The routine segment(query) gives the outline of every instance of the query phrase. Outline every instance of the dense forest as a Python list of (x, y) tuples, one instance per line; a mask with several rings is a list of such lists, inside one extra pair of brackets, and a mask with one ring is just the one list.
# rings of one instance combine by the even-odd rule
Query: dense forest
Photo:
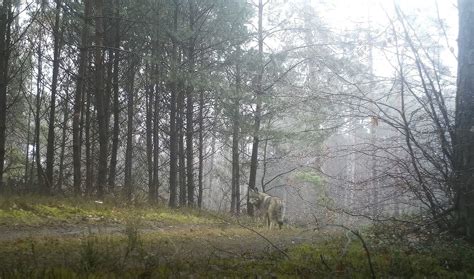
[[(36, 229), (47, 230), (46, 237), (64, 239), (57, 231), (58, 224), (68, 224), (70, 234), (82, 234), (78, 227), (111, 229), (110, 236), (124, 227), (126, 241), (108, 240), (105, 244), (89, 235), (80, 243), (60, 248), (98, 253), (115, 241), (126, 245), (122, 266), (106, 268), (105, 273), (127, 271), (134, 277), (135, 262), (143, 262), (144, 243), (158, 241), (147, 234), (157, 230), (158, 223), (189, 230), (197, 240), (206, 231), (211, 236), (224, 221), (236, 235), (245, 239), (240, 245), (255, 246), (255, 255), (264, 250), (254, 243), (266, 244), (286, 261), (285, 268), (268, 274), (274, 254), (257, 266), (242, 262), (239, 270), (251, 270), (235, 276), (313, 276), (317, 265), (322, 277), (350, 276), (360, 273), (362, 277), (411, 276), (443, 277), (453, 272), (474, 275), (474, 68), (474, 0), (443, 1), (423, 1), (223, 0), (5, 0), (0, 1), (0, 236), (0, 241), (13, 246), (0, 253), (7, 259), (23, 235), (36, 235)], [(45, 269), (38, 273), (16, 273), (32, 259), (18, 258), (0, 268), (0, 277), (79, 277), (84, 270), (72, 266), (73, 273), (56, 273), (56, 264), (50, 259), (53, 271)], [(307, 229), (338, 235), (337, 240), (327, 241), (324, 248), (304, 248), (308, 241), (291, 251), (280, 243), (295, 243), (295, 234), (308, 235)], [(188, 266), (179, 258), (153, 276), (171, 278), (176, 270), (194, 271), (205, 276), (234, 276), (220, 271), (231, 269), (233, 262), (213, 263), (219, 267), (215, 274)], [(440, 262), (430, 271), (407, 267), (401, 256), (384, 263), (383, 254), (405, 253), (422, 264)], [(87, 262), (85, 273), (99, 271), (104, 257), (87, 254), (75, 262)], [(264, 231), (263, 219), (284, 229)], [(350, 262), (351, 249), (360, 252), (358, 262)], [(217, 241), (204, 247), (222, 247), (233, 242)], [(169, 229), (162, 233), (171, 239), (181, 232)], [(142, 268), (146, 274), (158, 266), (154, 263)], [(50, 252), (38, 242), (33, 242), (45, 255)], [(447, 258), (423, 258), (435, 253)], [(132, 220), (142, 218), (145, 226)]]

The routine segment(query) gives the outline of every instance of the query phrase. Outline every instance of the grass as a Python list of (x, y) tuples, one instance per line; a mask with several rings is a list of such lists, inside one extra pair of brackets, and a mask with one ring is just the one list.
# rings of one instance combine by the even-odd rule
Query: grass
[(219, 221), (206, 212), (192, 209), (172, 210), (163, 206), (150, 206), (145, 204), (129, 205), (122, 203), (108, 201), (102, 202), (90, 201), (82, 199), (63, 199), (33, 196), (29, 196), (23, 197), (14, 196), (12, 197), (0, 197), (0, 225), (17, 226), (25, 225), (32, 226), (50, 225), (55, 224), (68, 223), (72, 224), (79, 223), (125, 223), (127, 219), (134, 218), (139, 218), (146, 222), (161, 222), (169, 224), (211, 224)]
[[(35, 226), (55, 226), (59, 224), (79, 222), (117, 222), (121, 227), (120, 233), (111, 234), (87, 232), (75, 237), (61, 237), (57, 235), (41, 237), (27, 237), (0, 241), (0, 278), (142, 278), (195, 277), (199, 278), (246, 277), (317, 278), (368, 278), (372, 276), (367, 260), (366, 251), (358, 238), (343, 231), (316, 232), (293, 228), (288, 228), (278, 231), (267, 232), (247, 218), (239, 218), (240, 222), (264, 235), (284, 250), (288, 257), (272, 248), (259, 236), (247, 229), (206, 212), (188, 209), (178, 210), (142, 205), (122, 205), (107, 201), (101, 204), (90, 201), (31, 197), (13, 197), (0, 199), (0, 223), (7, 227), (17, 223), (19, 232), (22, 225)], [(409, 241), (385, 227), (374, 227), (363, 231), (362, 236), (370, 253), (376, 277), (389, 278), (474, 278), (474, 248), (463, 241), (439, 237), (428, 240), (421, 238)], [(292, 238), (300, 238), (303, 232), (316, 238), (316, 242), (310, 241), (297, 245), (290, 245)], [(150, 222), (158, 222), (163, 225), (147, 231), (142, 230)]]
[[(197, 256), (189, 256), (186, 249), (174, 247), (178, 244), (190, 245), (197, 237), (170, 235), (158, 237), (154, 235), (142, 236), (131, 233), (116, 237), (91, 235), (72, 240), (51, 242), (44, 242), (36, 240), (27, 240), (2, 249), (0, 256), (8, 256), (9, 261), (3, 263), (0, 269), (0, 278), (17, 278), (21, 277), (36, 278), (50, 277), (61, 278), (152, 278), (188, 276), (206, 277), (253, 277), (257, 275), (262, 277), (337, 278), (370, 278), (371, 274), (367, 264), (365, 252), (359, 243), (354, 242), (347, 246), (344, 238), (332, 239), (320, 245), (301, 245), (288, 249), (289, 259), (283, 258), (277, 253), (257, 253), (249, 257), (223, 257), (204, 252)], [(386, 247), (382, 249), (373, 249), (373, 262), (377, 277), (388, 278), (470, 278), (474, 275), (473, 250), (461, 243), (453, 247), (453, 242), (440, 244), (425, 252), (408, 251), (400, 247)]]

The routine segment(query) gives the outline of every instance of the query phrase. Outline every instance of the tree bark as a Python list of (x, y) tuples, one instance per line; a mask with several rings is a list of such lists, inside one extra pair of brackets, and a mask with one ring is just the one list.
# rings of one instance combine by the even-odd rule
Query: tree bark
[[(134, 104), (134, 86), (135, 72), (136, 62), (132, 60), (132, 63), (127, 84), (128, 84), (127, 97), (127, 132), (126, 143), (125, 166), (125, 170), (124, 191), (125, 197), (129, 203), (132, 199), (133, 191), (132, 173), (133, 159), (133, 128), (134, 124), (133, 122), (134, 110), (133, 112)], [(134, 60), (137, 58), (132, 58)]]
[(115, 20), (112, 21), (113, 23), (112, 29), (114, 34), (113, 39), (113, 52), (111, 49), (109, 52), (113, 59), (112, 79), (113, 103), (112, 110), (114, 122), (113, 121), (112, 136), (112, 142), (109, 171), (108, 184), (109, 191), (111, 192), (115, 189), (117, 158), (119, 142), (120, 128), (120, 112), (119, 89), (119, 63), (120, 59), (119, 55), (120, 41), (120, 18), (119, 9), (120, 11), (119, 1), (112, 1), (115, 9), (114, 14)]
[[(40, 139), (41, 117), (41, 108), (43, 88), (42, 82), (43, 78), (43, 65), (42, 67), (43, 58), (42, 41), (43, 39), (42, 32), (40, 31), (38, 44), (37, 49), (37, 55), (38, 59), (37, 66), (36, 94), (36, 104), (35, 127), (35, 141), (36, 145), (35, 147), (37, 178), (40, 193), (45, 193), (46, 188), (44, 178), (44, 171), (41, 162), (41, 143)], [(44, 2), (41, 2), (41, 13), (44, 9)]]
[(203, 90), (200, 90), (199, 101), (199, 124), (198, 155), (199, 159), (198, 174), (198, 198), (197, 202), (198, 204), (198, 208), (202, 208), (203, 194), (203, 178), (204, 158), (203, 152), (204, 146), (204, 139), (203, 134), (204, 122), (203, 118), (204, 118), (203, 112), (204, 108), (204, 95)]
[(88, 40), (89, 36), (88, 28), (91, 10), (90, 0), (84, 0), (84, 20), (81, 33), (81, 43), (79, 55), (79, 67), (78, 76), (76, 84), (76, 90), (74, 99), (73, 116), (73, 182), (74, 194), (77, 196), (81, 194), (81, 182), (82, 178), (81, 169), (81, 147), (82, 143), (81, 134), (82, 134), (81, 129), (82, 116), (81, 114), (83, 106), (84, 93), (86, 73), (88, 64), (88, 48), (89, 44)]
[(92, 110), (91, 103), (91, 92), (87, 91), (85, 111), (86, 116), (85, 117), (85, 123), (84, 127), (85, 131), (85, 160), (86, 168), (85, 189), (86, 195), (91, 195), (93, 190), (93, 163), (92, 142), (91, 129), (92, 115), (91, 108)]
[(159, 167), (160, 145), (160, 141), (159, 137), (160, 133), (160, 125), (159, 127), (160, 119), (160, 108), (159, 87), (160, 83), (159, 78), (159, 62), (155, 66), (155, 72), (156, 70), (155, 77), (154, 86), (155, 88), (154, 93), (155, 95), (153, 99), (153, 103), (151, 108), (153, 109), (153, 189), (152, 198), (154, 202), (158, 202), (158, 193), (160, 184), (159, 175)]
[(61, 47), (62, 41), (60, 30), (61, 10), (61, 0), (56, 0), (55, 19), (53, 30), (54, 45), (53, 56), (53, 62), (52, 79), (51, 88), (50, 111), (49, 119), (48, 136), (46, 156), (46, 180), (45, 189), (46, 193), (50, 193), (54, 184), (54, 164), (55, 142), (55, 132), (56, 110), (56, 97), (58, 85), (58, 78), (60, 62)]
[(95, 24), (95, 49), (94, 53), (95, 71), (95, 96), (97, 116), (98, 129), (99, 147), (98, 160), (97, 183), (96, 187), (97, 193), (97, 197), (101, 200), (104, 196), (104, 191), (107, 179), (107, 162), (108, 144), (109, 138), (107, 117), (108, 113), (108, 105), (109, 101), (107, 98), (104, 88), (104, 50), (103, 52), (105, 32), (104, 31), (104, 20), (103, 16), (104, 2), (103, 0), (94, 0)]
[[(178, 184), (177, 186), (178, 163), (178, 139), (176, 119), (177, 99), (178, 92), (177, 77), (177, 46), (178, 42), (174, 38), (172, 43), (171, 62), (171, 81), (170, 87), (171, 91), (170, 108), (170, 135), (169, 139), (170, 149), (170, 164), (169, 189), (170, 191), (169, 206), (173, 208), (177, 206), (177, 192)], [(175, 1), (175, 6), (173, 18), (173, 28), (175, 32), (177, 31), (178, 17), (179, 5), (179, 1)]]
[(194, 54), (195, 35), (194, 34), (194, 21), (195, 5), (194, 0), (189, 0), (189, 24), (191, 35), (189, 40), (188, 59), (189, 68), (188, 69), (189, 74), (188, 79), (188, 83), (186, 95), (187, 100), (186, 109), (186, 142), (187, 182), (187, 198), (188, 206), (192, 208), (195, 204), (194, 197), (194, 187), (195, 189), (194, 180), (194, 150), (193, 145), (194, 127), (193, 122), (194, 102), (193, 98), (194, 90), (193, 80), (195, 63)]
[(5, 0), (0, 10), (0, 194), (4, 189), (3, 180), (5, 156), (6, 134), (6, 118), (7, 100), (8, 78), (9, 80), (10, 46), (11, 18), (12, 17), (11, 8), (11, 0)]
[(187, 205), (187, 199), (186, 176), (185, 154), (186, 152), (184, 142), (184, 135), (185, 131), (184, 124), (184, 115), (185, 97), (185, 93), (182, 87), (181, 89), (180, 87), (178, 95), (177, 110), (178, 142), (178, 149), (179, 171), (178, 182), (180, 190), (179, 191), (179, 204), (183, 207)]
[(454, 168), (455, 172), (457, 196), (456, 207), (458, 214), (458, 221), (463, 233), (469, 241), (474, 242), (474, 139), (474, 28), (474, 2), (470, 0), (458, 0), (459, 13), (458, 60), (458, 73), (456, 101), (454, 155), (455, 161)]
[(240, 67), (237, 61), (236, 70), (236, 82), (235, 95), (233, 99), (233, 109), (232, 148), (232, 188), (231, 209), (232, 213), (236, 214), (240, 214), (240, 164), (239, 160), (240, 154), (239, 149), (239, 145), (240, 117), (240, 82), (241, 84)]
[(63, 106), (63, 113), (62, 134), (61, 147), (60, 151), (59, 160), (59, 175), (56, 189), (61, 192), (62, 190), (63, 185), (64, 181), (64, 166), (65, 152), (65, 148), (67, 136), (67, 132), (69, 117), (69, 110), (68, 106), (69, 98), (69, 91), (66, 87), (66, 93), (65, 100)]
[(146, 120), (145, 119), (146, 129), (146, 151), (148, 178), (148, 199), (151, 204), (155, 203), (156, 192), (154, 185), (154, 164), (153, 159), (154, 159), (153, 122), (154, 94), (153, 77), (154, 71), (154, 67), (150, 67), (147, 62), (145, 69), (147, 74), (146, 85), (145, 114)]
[[(264, 6), (262, 0), (259, 0), (258, 11), (258, 57), (259, 61), (257, 77), (255, 94), (256, 102), (256, 108), (254, 117), (254, 121), (253, 139), (251, 159), (250, 166), (249, 183), (248, 190), (255, 190), (256, 186), (256, 176), (258, 165), (258, 157), (259, 135), (260, 129), (262, 104), (261, 103), (261, 96), (263, 93), (263, 73), (264, 69), (263, 60), (263, 44), (264, 40), (263, 33), (263, 10)], [(247, 194), (247, 211), (248, 215), (253, 216), (254, 212), (253, 206), (249, 203), (249, 199)]]

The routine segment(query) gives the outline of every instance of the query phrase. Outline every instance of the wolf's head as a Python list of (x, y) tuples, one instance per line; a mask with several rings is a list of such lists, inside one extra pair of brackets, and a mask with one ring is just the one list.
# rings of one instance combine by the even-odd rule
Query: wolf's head
[(262, 199), (261, 195), (258, 191), (258, 190), (249, 189), (249, 203), (255, 206), (259, 206), (260, 202), (261, 204)]

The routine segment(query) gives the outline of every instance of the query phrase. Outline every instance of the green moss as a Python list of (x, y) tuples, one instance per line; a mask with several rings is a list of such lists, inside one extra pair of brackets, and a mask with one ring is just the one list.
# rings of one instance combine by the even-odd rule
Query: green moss
[(174, 224), (207, 224), (219, 222), (218, 220), (205, 212), (189, 209), (173, 210), (163, 207), (150, 206), (145, 204), (130, 205), (124, 204), (117, 204), (117, 202), (99, 202), (80, 199), (62, 199), (47, 197), (25, 196), (27, 197), (0, 197), (0, 225), (11, 225), (15, 224), (24, 225), (42, 225), (58, 223), (92, 223), (103, 222), (124, 223), (131, 218), (139, 218), (146, 222), (160, 222)]
[(26, 211), (21, 209), (12, 210), (8, 210), (0, 209), (0, 225), (5, 225), (26, 224), (35, 224), (40, 222), (41, 218), (37, 216), (37, 215), (30, 211)]
[(205, 224), (214, 223), (217, 221), (206, 217), (194, 215), (190, 213), (173, 212), (169, 212), (163, 211), (165, 212), (145, 212), (143, 216), (145, 220), (157, 221), (177, 223), (190, 224)]

